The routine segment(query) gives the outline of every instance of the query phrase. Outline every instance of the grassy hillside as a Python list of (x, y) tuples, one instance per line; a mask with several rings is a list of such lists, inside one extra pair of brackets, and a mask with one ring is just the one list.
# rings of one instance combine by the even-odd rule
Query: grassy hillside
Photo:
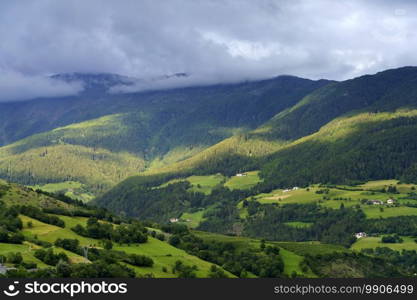
[[(12, 266), (16, 264), (11, 261), (11, 255), (15, 253), (21, 253), (24, 263), (34, 263), (37, 269), (52, 268), (37, 256), (37, 250), (43, 250), (52, 249), (54, 254), (64, 253), (69, 259), (69, 263), (73, 265), (82, 263), (91, 264), (95, 262), (84, 257), (81, 253), (54, 245), (58, 239), (77, 240), (79, 247), (103, 249), (103, 239), (80, 235), (71, 229), (77, 226), (88, 227), (89, 218), (70, 214), (78, 212), (95, 213), (94, 208), (79, 207), (62, 202), (54, 198), (37, 193), (27, 188), (14, 184), (8, 184), (2, 181), (0, 187), (1, 196), (0, 201), (10, 207), (17, 205), (23, 205), (45, 209), (59, 209), (69, 215), (47, 214), (64, 222), (62, 226), (53, 225), (39, 220), (41, 215), (30, 217), (21, 213), (16, 218), (4, 219), (7, 215), (0, 215), (0, 221), (2, 225), (7, 224), (5, 227), (1, 227), (0, 246), (0, 255), (4, 255), (7, 259), (7, 266)], [(188, 266), (196, 266), (196, 276), (201, 277), (206, 277), (210, 274), (213, 263), (205, 261), (169, 244), (167, 239), (170, 234), (163, 234), (157, 229), (151, 229), (166, 237), (164, 242), (149, 235), (147, 243), (114, 243), (112, 251), (118, 251), (124, 255), (132, 254), (145, 256), (151, 258), (154, 262), (152, 266), (148, 267), (135, 266), (128, 263), (122, 263), (135, 271), (137, 276), (147, 276), (151, 274), (157, 277), (178, 277), (172, 270), (177, 261), (181, 261)], [(7, 222), (17, 223), (22, 222), (17, 234), (22, 234), (24, 241), (11, 243), (3, 242), (5, 229), (10, 229), (9, 236), (14, 232)], [(228, 277), (235, 277), (230, 272), (224, 271)], [(111, 224), (105, 220), (99, 220), (103, 224)], [(113, 224), (115, 228), (122, 225)], [(3, 207), (2, 212), (6, 211)]]
[(38, 193), (29, 188), (16, 184), (10, 183), (0, 180), (0, 200), (7, 205), (29, 205), (43, 208), (52, 209), (63, 209), (70, 210), (75, 209), (75, 206), (61, 201), (43, 194)]
[(270, 121), (254, 130), (236, 135), (220, 142), (189, 158), (167, 166), (149, 170), (136, 177), (129, 178), (108, 195), (117, 201), (117, 195), (126, 195), (137, 186), (152, 180), (166, 182), (163, 178), (173, 179), (195, 175), (207, 175), (219, 173), (230, 177), (237, 173), (261, 169), (259, 175), (262, 181), (259, 185), (262, 191), (269, 192), (273, 189), (308, 185), (314, 183), (348, 183), (389, 178), (394, 178), (412, 182), (417, 182), (416, 149), (414, 134), (416, 127), (416, 92), (417, 68), (407, 67), (365, 76), (338, 83), (332, 83), (312, 92), (294, 106), (275, 115)]
[[(148, 242), (143, 244), (121, 245), (116, 245), (113, 249), (130, 254), (146, 255), (154, 260), (154, 265), (151, 267), (133, 267), (138, 275), (143, 275), (151, 273), (157, 277), (164, 278), (177, 277), (170, 270), (178, 259), (189, 265), (196, 265), (198, 268), (197, 276), (201, 277), (207, 277), (212, 264), (197, 258), (185, 252), (157, 239), (150, 237)], [(79, 217), (58, 216), (66, 223), (66, 228), (62, 228), (41, 222), (26, 216), (19, 216), (24, 224), (23, 232), (24, 236), (33, 237), (36, 235), (39, 240), (54, 243), (57, 238), (68, 239), (75, 239), (79, 240), (81, 246), (90, 246), (101, 247), (101, 241), (97, 239), (83, 237), (77, 234), (70, 229), (78, 224), (85, 226), (87, 222), (87, 218)], [(84, 258), (68, 251), (72, 259), (78, 262), (87, 262)], [(30, 228), (27, 226), (28, 222), (33, 222)], [(164, 273), (163, 268), (167, 270)], [(0, 243), (0, 248), (3, 246)]]
[[(78, 145), (63, 144), (51, 146), (35, 148), (29, 150), (22, 153), (16, 153), (13, 145), (7, 146), (0, 149), (1, 156), (0, 161), (0, 176), (8, 180), (17, 182), (28, 185), (40, 185), (52, 183), (61, 183), (69, 181), (73, 181), (86, 186), (85, 190), (89, 192), (96, 193), (112, 186), (124, 179), (135, 174), (143, 169), (144, 164), (143, 160), (129, 153), (113, 153), (108, 150), (100, 148), (89, 148)], [(81, 186), (74, 190), (83, 190)]]
[(415, 241), (416, 238), (410, 237), (400, 237), (404, 240), (402, 243), (383, 243), (381, 242), (381, 238), (380, 236), (378, 237), (368, 237), (362, 238), (360, 239), (351, 246), (351, 249), (356, 250), (360, 250), (370, 248), (374, 249), (378, 247), (387, 247), (393, 250), (400, 251), (404, 249), (405, 250), (413, 250), (417, 251), (417, 244)]

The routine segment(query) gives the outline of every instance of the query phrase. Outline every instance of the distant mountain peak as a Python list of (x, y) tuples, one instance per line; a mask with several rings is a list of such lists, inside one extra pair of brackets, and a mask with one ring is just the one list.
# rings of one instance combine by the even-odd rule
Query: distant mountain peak
[(83, 85), (84, 89), (84, 93), (88, 92), (99, 93), (104, 93), (114, 86), (119, 86), (123, 85), (128, 86), (134, 84), (137, 80), (136, 78), (110, 73), (86, 73), (75, 72), (71, 73), (63, 73), (52, 75), (51, 78), (71, 83), (72, 82), (79, 82)]

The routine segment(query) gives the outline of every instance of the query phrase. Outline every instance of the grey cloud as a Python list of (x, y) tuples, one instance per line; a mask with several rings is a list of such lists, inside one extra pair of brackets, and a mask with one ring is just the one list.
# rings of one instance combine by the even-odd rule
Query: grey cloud
[[(0, 2), (0, 66), (27, 75), (40, 75), (65, 72), (105, 72), (118, 73), (138, 78), (154, 78), (163, 74), (183, 72), (193, 75), (189, 78), (166, 80), (164, 85), (202, 84), (266, 78), (282, 74), (288, 74), (311, 78), (345, 79), (394, 67), (417, 64), (417, 37), (415, 33), (417, 26), (417, 7), (414, 1), (304, 0), (260, 1), (242, 0), (173, 0), (167, 1), (135, 0), (113, 1), (109, 0), (69, 1), (42, 0), (29, 2), (7, 0)], [(148, 79), (150, 88), (161, 85)]]
[(67, 83), (42, 76), (29, 76), (11, 71), (0, 71), (0, 102), (17, 101), (41, 97), (62, 97), (77, 94), (83, 90), (82, 84), (77, 82)]

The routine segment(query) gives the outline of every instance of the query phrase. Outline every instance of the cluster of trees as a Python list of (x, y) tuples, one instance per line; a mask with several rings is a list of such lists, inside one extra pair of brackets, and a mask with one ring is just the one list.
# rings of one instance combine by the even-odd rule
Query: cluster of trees
[(128, 224), (122, 224), (114, 228), (114, 226), (110, 223), (103, 222), (99, 222), (97, 218), (90, 217), (87, 222), (86, 228), (78, 223), (75, 227), (71, 228), (74, 232), (82, 236), (89, 237), (97, 239), (110, 240), (121, 244), (138, 243), (143, 243), (147, 242), (148, 236), (148, 232), (146, 228), (140, 223), (136, 221), (132, 221), (132, 223)]
[(28, 206), (25, 205), (21, 206), (16, 206), (16, 207), (20, 213), (45, 223), (53, 225), (64, 228), (65, 226), (65, 222), (56, 216), (52, 216), (47, 214), (40, 209), (40, 208), (33, 206)]
[(174, 265), (172, 269), (172, 272), (177, 275), (178, 278), (195, 278), (197, 277), (196, 272), (198, 269), (199, 268), (195, 265), (191, 266), (185, 265), (182, 261), (178, 260), (177, 260)]
[(25, 262), (21, 253), (19, 252), (10, 252), (5, 255), (0, 255), (0, 263), (4, 264), (5, 263), (13, 264), (16, 267), (27, 269), (35, 269), (37, 266), (37, 264), (33, 262)]
[(83, 255), (83, 251), (81, 247), (80, 248), (80, 243), (78, 239), (63, 239), (59, 238), (55, 241), (54, 245), (57, 247), (60, 247), (64, 249), (80, 255)]
[(304, 263), (318, 276), (328, 278), (355, 278), (359, 277), (368, 278), (379, 278), (383, 277), (387, 278), (400, 277), (404, 277), (406, 274), (394, 263), (382, 257), (369, 256), (368, 254), (352, 252), (335, 252), (331, 253), (315, 255), (306, 254)]
[(252, 190), (230, 190), (226, 187), (219, 187), (214, 189), (210, 195), (206, 196), (205, 204), (208, 206), (211, 205), (211, 209), (204, 214), (204, 220), (198, 227), (199, 230), (232, 234), (236, 232), (235, 224), (239, 224), (240, 220), (237, 204), (242, 200), (254, 193)]
[(49, 249), (38, 249), (34, 252), (34, 256), (43, 262), (48, 265), (55, 266), (57, 265), (60, 260), (67, 262), (69, 261), (68, 257), (65, 253), (61, 252), (56, 254), (54, 253), (52, 248), (47, 248)]
[[(140, 178), (135, 180), (131, 179), (124, 182), (96, 201), (108, 208), (131, 217), (138, 217), (143, 220), (150, 220), (165, 224), (170, 218), (179, 217), (182, 213), (194, 208), (202, 208), (210, 206), (214, 204), (218, 205), (221, 210), (223, 205), (232, 205), (252, 194), (250, 191), (236, 190), (229, 190), (228, 188), (220, 186), (216, 188), (208, 195), (190, 190), (191, 184), (187, 181), (183, 181), (172, 183), (162, 187), (160, 185), (171, 177), (151, 177), (147, 180)], [(219, 215), (219, 219), (224, 218)]]
[(114, 211), (130, 216), (138, 217), (143, 220), (152, 220), (162, 223), (167, 222), (170, 218), (177, 217), (192, 205), (199, 205), (205, 197), (203, 193), (187, 191), (190, 187), (190, 183), (184, 181), (157, 188), (153, 186), (141, 185), (137, 185), (133, 181), (131, 186), (128, 182), (118, 187), (117, 196), (113, 197), (112, 194), (103, 196), (99, 201), (100, 204)]
[(15, 232), (22, 229), (23, 225), (21, 221), (18, 217), (19, 213), (19, 211), (17, 207), (7, 207), (1, 200), (0, 203), (0, 228), (4, 228), (3, 229), (8, 231)]
[[(284, 266), (282, 258), (279, 254), (279, 249), (270, 246), (262, 248), (256, 249), (249, 247), (243, 250), (238, 248), (235, 244), (227, 242), (213, 241), (206, 241), (196, 236), (188, 231), (182, 230), (172, 235), (170, 239), (170, 244), (174, 241), (175, 246), (185, 250), (185, 251), (202, 259), (213, 263), (217, 265), (239, 277), (247, 277), (249, 273), (262, 277), (284, 277), (283, 272)], [(213, 268), (212, 277), (225, 277), (226, 273), (216, 272), (216, 268)]]
[(154, 263), (154, 261), (150, 257), (143, 255), (133, 254), (129, 254), (122, 260), (125, 262), (135, 266), (144, 267), (152, 267)]
[(23, 227), (22, 222), (18, 216), (20, 211), (15, 207), (8, 207), (0, 200), (0, 242), (7, 243), (20, 244), (24, 241), (24, 236), (19, 232)]
[(376, 219), (371, 219), (373, 220), (367, 219), (363, 221), (364, 229), (367, 233), (374, 234), (396, 234), (406, 236), (417, 236), (417, 216), (401, 216), (397, 217), (384, 218)]
[(378, 247), (374, 249), (370, 248), (362, 249), (362, 253), (373, 256), (383, 259), (396, 266), (400, 267), (406, 276), (414, 276), (417, 272), (417, 250), (406, 250), (396, 251), (391, 249), (387, 247)]
[(73, 264), (60, 260), (54, 268), (47, 268), (27, 271), (28, 268), (18, 268), (15, 270), (8, 270), (5, 275), (0, 275), (0, 277), (21, 278), (132, 278), (136, 276), (134, 270), (126, 266), (112, 261), (100, 260), (87, 264), (85, 263)]
[(402, 243), (403, 241), (403, 239), (397, 234), (393, 234), (395, 235), (390, 235), (384, 236), (381, 238), (381, 242), (384, 243)]
[[(272, 205), (262, 205), (258, 206), (258, 210), (250, 215), (244, 225), (244, 234), (253, 237), (262, 237), (270, 240), (289, 241), (299, 241), (318, 240), (324, 243), (339, 244), (348, 247), (355, 241), (354, 233), (362, 231), (364, 227), (365, 215), (361, 210), (350, 208), (331, 209), (322, 207), (316, 204), (287, 204), (282, 206)], [(291, 221), (300, 221), (314, 223), (309, 228), (297, 228), (284, 224)]]

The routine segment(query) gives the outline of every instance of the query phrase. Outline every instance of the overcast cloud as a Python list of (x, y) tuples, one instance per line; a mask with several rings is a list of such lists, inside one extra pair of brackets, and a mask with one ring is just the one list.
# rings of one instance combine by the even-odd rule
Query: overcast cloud
[(167, 1), (127, 0), (80, 0), (64, 1), (48, 0), (26, 1), (2, 0), (0, 4), (0, 100), (23, 99), (32, 96), (53, 96), (79, 92), (79, 86), (58, 84), (42, 78), (53, 73), (74, 72), (104, 72), (117, 73), (139, 78), (154, 78), (162, 75), (184, 72), (191, 76), (169, 80), (169, 86), (226, 82), (265, 78), (283, 74), (288, 74), (315, 79), (322, 78), (341, 80), (390, 68), (417, 64), (417, 7), (414, 1), (379, 1), (289, 0), (285, 1), (249, 0), (171, 0)]

